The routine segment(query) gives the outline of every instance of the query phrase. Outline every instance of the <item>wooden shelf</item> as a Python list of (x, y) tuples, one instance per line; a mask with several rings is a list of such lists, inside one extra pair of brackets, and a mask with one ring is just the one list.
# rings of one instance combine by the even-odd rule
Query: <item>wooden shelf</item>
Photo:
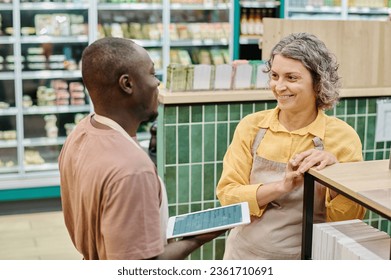
[[(262, 101), (275, 100), (274, 96), (270, 90), (263, 89), (255, 90), (225, 90), (203, 91), (170, 92), (164, 89), (159, 92), (159, 102), (162, 104), (182, 104), (205, 103), (241, 102), (252, 101)], [(352, 88), (348, 89), (341, 89), (341, 98), (368, 97), (391, 97), (391, 88)]]
[(354, 199), (358, 200), (377, 211), (382, 213), (390, 219), (391, 219), (391, 204), (386, 206), (378, 203), (364, 194), (379, 190), (391, 189), (391, 170), (388, 168), (389, 160), (377, 160), (373, 161), (367, 161), (357, 162), (341, 163), (329, 166), (322, 170), (311, 169), (307, 172), (327, 184), (331, 185), (340, 191)]
[(244, 101), (265, 100), (274, 100), (274, 96), (272, 95), (271, 91), (267, 90), (217, 90), (215, 91), (197, 91), (175, 92), (171, 92), (163, 91), (159, 93), (159, 99), (160, 103), (165, 104), (177, 104), (200, 103), (215, 103)]

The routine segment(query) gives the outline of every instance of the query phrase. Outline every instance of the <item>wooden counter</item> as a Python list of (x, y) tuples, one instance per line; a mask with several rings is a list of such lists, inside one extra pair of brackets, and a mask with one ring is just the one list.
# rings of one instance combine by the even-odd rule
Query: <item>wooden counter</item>
[[(383, 216), (391, 219), (391, 170), (388, 168), (389, 164), (389, 160), (377, 160), (373, 161), (369, 161), (346, 163), (333, 165), (319, 171), (310, 168), (309, 173), (317, 179), (335, 188), (337, 192), (341, 192), (362, 203), (372, 208)], [(388, 196), (376, 196), (376, 193), (384, 194), (388, 192)]]
[(303, 205), (303, 220), (302, 259), (311, 259), (313, 216), (314, 188), (314, 182), (317, 181), (356, 202), (384, 217), (391, 220), (391, 169), (389, 169), (389, 160), (376, 160), (369, 161), (346, 163), (340, 163), (326, 167), (325, 169), (318, 171), (312, 167), (305, 175)]
[[(262, 101), (275, 100), (274, 96), (270, 90), (227, 90), (205, 91), (170, 92), (162, 89), (159, 94), (159, 102), (162, 104), (182, 104), (205, 103), (239, 102), (254, 101)], [(391, 96), (391, 88), (357, 88), (341, 89), (341, 98), (364, 97), (384, 97)]]

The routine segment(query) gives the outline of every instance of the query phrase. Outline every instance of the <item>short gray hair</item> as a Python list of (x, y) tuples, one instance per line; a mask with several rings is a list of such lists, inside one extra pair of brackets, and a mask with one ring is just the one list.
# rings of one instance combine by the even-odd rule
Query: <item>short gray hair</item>
[(316, 104), (319, 109), (331, 109), (338, 103), (339, 97), (339, 92), (341, 85), (340, 78), (338, 75), (338, 64), (335, 55), (329, 51), (324, 42), (319, 39), (313, 34), (303, 32), (301, 33), (293, 33), (280, 40), (273, 48), (269, 59), (266, 63), (266, 72), (270, 73), (274, 57), (278, 55), (300, 61), (310, 72), (312, 76), (314, 89), (316, 93)]

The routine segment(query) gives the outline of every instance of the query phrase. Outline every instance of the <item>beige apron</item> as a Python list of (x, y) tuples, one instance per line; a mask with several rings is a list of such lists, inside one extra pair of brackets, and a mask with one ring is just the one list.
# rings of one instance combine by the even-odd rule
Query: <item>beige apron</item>
[[(161, 237), (165, 245), (167, 244), (166, 232), (167, 228), (169, 214), (168, 211), (168, 200), (165, 185), (161, 179), (159, 175), (158, 177), (160, 182), (162, 197), (161, 199), (160, 212)], [(138, 148), (142, 150), (139, 144), (116, 122), (106, 117), (99, 115), (95, 113), (93, 116), (96, 121), (109, 127), (119, 132), (127, 139)]]
[[(300, 259), (301, 255), (303, 187), (299, 187), (292, 191), (269, 203), (266, 209), (261, 217), (252, 217), (252, 222), (248, 225), (237, 227), (231, 230), (226, 241), (226, 245), (224, 259), (270, 259), (275, 260), (296, 259)], [(257, 156), (256, 152), (267, 130), (262, 128), (258, 133), (252, 146), (253, 162), (250, 178), (250, 184), (256, 184), (261, 182), (264, 184), (282, 180), (285, 174), (286, 164), (268, 160), (264, 158)], [(320, 185), (316, 185), (316, 197), (314, 207), (314, 222), (320, 222), (325, 221), (325, 188)], [(313, 140), (315, 148), (323, 150), (323, 145), (320, 137), (315, 137)]]

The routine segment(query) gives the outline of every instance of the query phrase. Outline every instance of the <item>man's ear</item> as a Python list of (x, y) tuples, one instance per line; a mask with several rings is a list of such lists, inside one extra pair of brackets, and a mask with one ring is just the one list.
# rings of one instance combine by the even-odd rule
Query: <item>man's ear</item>
[(132, 82), (129, 75), (128, 74), (124, 74), (120, 76), (119, 80), (119, 84), (122, 90), (127, 94), (132, 94), (133, 92)]

